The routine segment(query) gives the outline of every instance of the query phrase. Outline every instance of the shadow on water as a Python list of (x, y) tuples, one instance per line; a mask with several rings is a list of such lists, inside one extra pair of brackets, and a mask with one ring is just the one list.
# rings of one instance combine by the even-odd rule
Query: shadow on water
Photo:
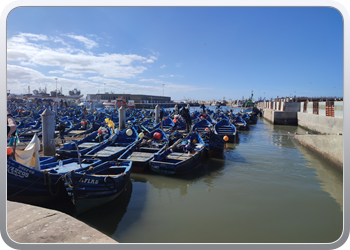
[(17, 199), (16, 197), (10, 198), (7, 199), (7, 200), (26, 204), (40, 207), (58, 211), (67, 214), (71, 216), (75, 216), (75, 209), (73, 204), (69, 197), (66, 195), (62, 196), (60, 196), (51, 201), (43, 203), (41, 202), (39, 203), (26, 200)]
[(195, 169), (184, 175), (175, 175), (163, 176), (158, 174), (151, 171), (146, 172), (141, 174), (132, 174), (132, 179), (136, 182), (148, 183), (157, 189), (179, 189), (181, 195), (187, 195), (187, 188), (196, 183), (202, 181), (206, 183), (209, 188), (212, 182), (217, 178), (223, 175), (222, 171), (225, 165), (225, 159), (210, 158), (206, 158), (203, 162), (201, 166)]
[(132, 195), (133, 185), (131, 181), (127, 184), (126, 191), (125, 191), (112, 201), (101, 206), (94, 208), (83, 213), (76, 218), (85, 223), (107, 235), (112, 236), (117, 229), (120, 222), (124, 216), (127, 211), (128, 206)]
[[(127, 211), (128, 206), (130, 201), (133, 188), (132, 182), (130, 181), (127, 186), (125, 191), (122, 193), (115, 199), (110, 202), (100, 206), (87, 211), (77, 216), (75, 212), (74, 206), (72, 202), (68, 196), (63, 196), (56, 199), (50, 202), (44, 204), (30, 203), (26, 202), (25, 204), (28, 204), (41, 207), (58, 211), (74, 217), (79, 220), (98, 230), (107, 235), (112, 236), (117, 229), (120, 222)], [(20, 200), (16, 199), (11, 199), (11, 201), (25, 203)], [(138, 220), (135, 211), (133, 214), (135, 221)], [(145, 196), (144, 194), (141, 196)]]

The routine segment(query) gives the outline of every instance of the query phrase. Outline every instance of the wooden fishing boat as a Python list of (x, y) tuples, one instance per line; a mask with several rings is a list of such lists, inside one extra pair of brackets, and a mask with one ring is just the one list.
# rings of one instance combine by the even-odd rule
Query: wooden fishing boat
[(64, 157), (78, 157), (78, 152), (79, 152), (81, 156), (82, 156), (88, 152), (95, 148), (109, 145), (113, 143), (113, 137), (111, 137), (112, 133), (110, 129), (105, 128), (106, 134), (107, 139), (103, 139), (103, 135), (100, 134), (103, 132), (96, 131), (92, 133), (86, 137), (78, 141), (74, 141), (69, 143), (64, 143), (62, 147), (56, 150), (56, 153)]
[(236, 127), (231, 123), (230, 122), (228, 118), (226, 119), (224, 118), (215, 124), (214, 129), (214, 133), (220, 136), (227, 142), (234, 142), (237, 134)]
[(234, 121), (233, 119), (232, 122), (239, 130), (245, 130), (249, 129), (249, 126), (246, 122), (241, 116), (237, 116)]
[(149, 164), (150, 160), (154, 157), (154, 154), (162, 152), (165, 148), (168, 142), (168, 138), (164, 131), (159, 128), (157, 128), (147, 135), (143, 137), (137, 141), (131, 146), (118, 158), (118, 162), (128, 161), (132, 161), (132, 172), (142, 172), (149, 168)]
[(107, 161), (98, 166), (93, 173), (86, 172), (84, 173), (72, 172), (64, 176), (65, 182), (66, 190), (73, 203), (75, 206), (76, 214), (78, 215), (93, 208), (109, 202), (113, 200), (123, 192), (130, 180), (130, 175), (132, 164), (129, 160), (121, 163), (113, 161)]
[(173, 127), (174, 129), (175, 124), (171, 118), (169, 117), (165, 117), (167, 118), (163, 118), (163, 120), (156, 125), (154, 128), (160, 128), (161, 126), (161, 122), (162, 122), (163, 129), (164, 131), (168, 131), (172, 129)]
[(199, 121), (195, 124), (194, 125), (192, 129), (192, 130), (197, 132), (201, 134), (205, 133), (212, 129), (214, 125), (211, 123), (206, 119), (203, 119)]
[(256, 124), (257, 122), (257, 116), (252, 114), (253, 113), (244, 113), (242, 116), (242, 118), (247, 122), (245, 123), (252, 124)]
[(99, 147), (93, 149), (88, 152), (84, 155), (84, 157), (91, 158), (97, 158), (103, 161), (110, 161), (116, 159), (129, 147), (139, 139), (138, 133), (137, 132), (134, 126), (129, 127), (131, 128), (127, 128), (120, 132), (116, 134), (116, 139), (113, 140), (113, 143), (109, 144), (110, 145), (105, 144)]
[(222, 158), (224, 153), (225, 143), (224, 139), (220, 136), (216, 134), (212, 131), (210, 131), (202, 135), (202, 138), (205, 144), (206, 151), (208, 156), (211, 157), (217, 157)]
[(205, 147), (204, 142), (200, 135), (196, 132), (194, 132), (184, 139), (180, 139), (176, 142), (168, 149), (162, 152), (160, 152), (154, 155), (154, 159), (150, 161), (150, 169), (155, 172), (164, 175), (185, 174), (201, 165), (204, 155), (205, 151)]
[(80, 161), (80, 159), (68, 159), (62, 161), (62, 166), (60, 166), (58, 161), (52, 162), (44, 162), (40, 165), (40, 169), (37, 169), (23, 165), (12, 159), (7, 159), (7, 199), (15, 199), (24, 202), (35, 203), (39, 203), (41, 204), (54, 199), (62, 195), (66, 195), (61, 176), (71, 171), (85, 171), (91, 167), (93, 168), (101, 162), (100, 160), (86, 159)]

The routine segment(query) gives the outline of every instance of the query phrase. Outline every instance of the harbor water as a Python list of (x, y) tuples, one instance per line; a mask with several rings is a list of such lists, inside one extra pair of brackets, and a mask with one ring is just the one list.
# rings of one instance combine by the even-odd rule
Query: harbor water
[(335, 241), (341, 236), (343, 228), (343, 174), (337, 170), (327, 161), (295, 142), (290, 135), (295, 133), (306, 134), (302, 128), (295, 126), (277, 126), (259, 117), (257, 124), (251, 125), (249, 130), (240, 132), (237, 142), (227, 144), (222, 158), (206, 158), (200, 168), (185, 176), (163, 176), (152, 172), (131, 174), (131, 180), (126, 192), (110, 203), (83, 213), (77, 218), (122, 243), (330, 243)]

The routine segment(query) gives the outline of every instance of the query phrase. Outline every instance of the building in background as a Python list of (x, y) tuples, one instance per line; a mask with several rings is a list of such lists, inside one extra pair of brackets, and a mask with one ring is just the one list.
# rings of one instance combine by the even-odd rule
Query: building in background
[(95, 94), (87, 94), (86, 99), (88, 101), (107, 102), (111, 102), (123, 96), (127, 102), (133, 101), (133, 103), (172, 103), (171, 97), (162, 96), (148, 95), (144, 95), (124, 94), (106, 93), (102, 94), (99, 93)]

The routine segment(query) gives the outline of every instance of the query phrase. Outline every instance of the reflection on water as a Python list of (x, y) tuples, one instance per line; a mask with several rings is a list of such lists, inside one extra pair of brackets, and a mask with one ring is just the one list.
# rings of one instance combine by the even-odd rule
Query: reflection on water
[(341, 211), (343, 211), (343, 174), (338, 170), (334, 167), (328, 167), (333, 164), (320, 157), (310, 150), (302, 146), (297, 142), (295, 142), (295, 146), (300, 150), (307, 162), (306, 166), (312, 168), (316, 170), (317, 177), (322, 181), (321, 188), (325, 191), (330, 194), (331, 197), (335, 199), (335, 200), (340, 206)]
[[(125, 191), (112, 201), (108, 203), (93, 209), (86, 211), (76, 218), (92, 226), (96, 229), (108, 235), (112, 235), (118, 228), (119, 223), (122, 219), (127, 210), (128, 205), (131, 197), (133, 186), (131, 181), (127, 186)], [(136, 212), (134, 216), (136, 222), (137, 220)]]
[(293, 142), (289, 135), (295, 133), (302, 134), (306, 132), (295, 126), (275, 126), (263, 119), (259, 119), (257, 125), (252, 125), (248, 131), (240, 131), (238, 142), (226, 144), (223, 159), (205, 159), (201, 167), (184, 176), (162, 176), (152, 172), (131, 174), (132, 187), (120, 200), (85, 214), (78, 218), (123, 243), (277, 243), (315, 243), (333, 242), (338, 239), (342, 232), (343, 221), (342, 204), (342, 174), (316, 155)]

